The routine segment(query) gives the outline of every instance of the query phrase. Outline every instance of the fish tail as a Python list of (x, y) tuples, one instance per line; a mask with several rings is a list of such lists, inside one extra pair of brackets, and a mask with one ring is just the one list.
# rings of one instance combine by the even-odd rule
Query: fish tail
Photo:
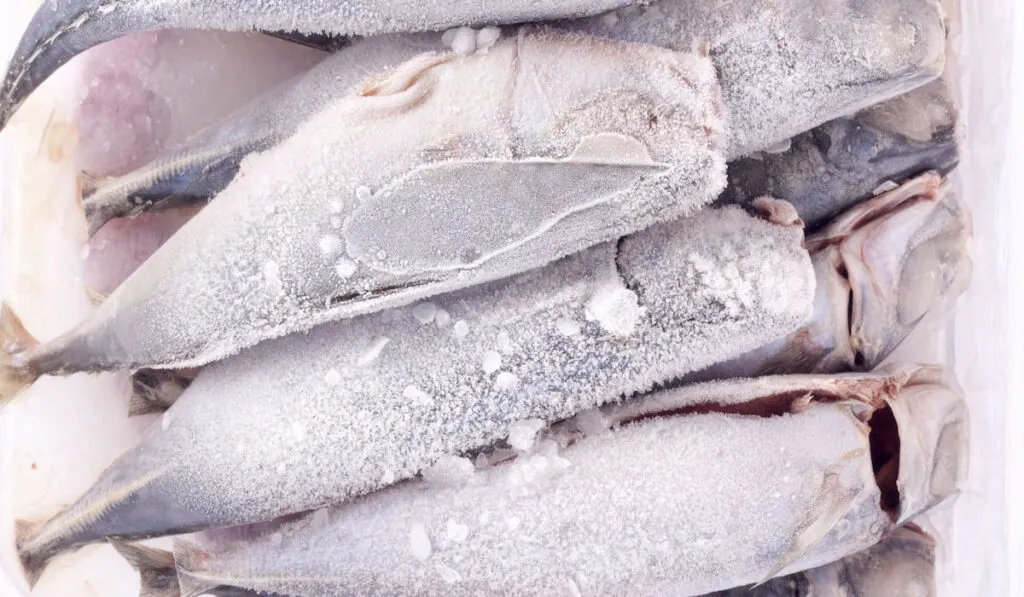
[(19, 558), (24, 576), (29, 587), (35, 586), (53, 554), (43, 553), (30, 549), (21, 549), (23, 545), (35, 536), (44, 523), (21, 520), (15, 520), (15, 535)]
[(140, 597), (180, 597), (181, 591), (178, 581), (174, 555), (168, 551), (116, 540), (108, 540), (114, 548), (140, 574)]
[(195, 543), (177, 539), (174, 542), (174, 554), (179, 574), (178, 579), (180, 590), (180, 597), (197, 597), (223, 585), (200, 578), (194, 573), (205, 567), (211, 558), (209, 553)]
[(28, 350), (38, 345), (38, 341), (26, 330), (20, 319), (8, 303), (1, 303), (0, 308), (0, 408), (4, 407), (35, 381), (40, 376), (32, 368), (25, 357)]

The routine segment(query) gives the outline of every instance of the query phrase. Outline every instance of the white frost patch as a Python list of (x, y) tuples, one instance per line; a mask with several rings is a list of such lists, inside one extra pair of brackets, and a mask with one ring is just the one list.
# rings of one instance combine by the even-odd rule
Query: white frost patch
[(361, 202), (363, 202), (371, 198), (372, 194), (371, 190), (366, 186), (360, 186), (356, 188), (355, 193), (356, 198)]
[(521, 524), (521, 519), (517, 516), (513, 516), (506, 519), (506, 525), (509, 531), (513, 531), (517, 530)]
[(277, 291), (281, 289), (282, 285), (280, 277), (280, 266), (276, 261), (270, 260), (262, 266), (262, 275), (267, 286), (271, 289)]
[(439, 308), (435, 316), (435, 321), (438, 326), (442, 328), (447, 327), (451, 322), (451, 315), (445, 310)]
[(508, 444), (516, 450), (524, 452), (531, 450), (534, 446), (538, 432), (546, 426), (545, 421), (538, 419), (527, 419), (512, 424), (509, 429)]
[(420, 561), (425, 561), (430, 557), (432, 550), (431, 543), (425, 527), (420, 523), (414, 523), (411, 528), (409, 533), (410, 551), (414, 558)]
[(469, 533), (469, 529), (468, 525), (459, 523), (453, 519), (448, 519), (446, 527), (447, 538), (454, 542), (461, 542), (467, 540)]
[(419, 405), (428, 406), (435, 404), (433, 398), (428, 394), (413, 385), (408, 385), (403, 391), (403, 397)]
[(437, 314), (437, 306), (432, 302), (424, 302), (414, 306), (412, 310), (413, 317), (422, 324), (426, 325), (434, 321)]
[(339, 371), (335, 368), (330, 368), (327, 372), (324, 377), (324, 382), (331, 386), (336, 386), (341, 383), (342, 377)]
[(371, 363), (377, 359), (385, 347), (390, 341), (389, 337), (381, 336), (374, 339), (370, 346), (364, 351), (357, 361), (357, 366), (365, 366)]
[(172, 419), (168, 411), (161, 416), (161, 428), (163, 431), (167, 431), (171, 425)]
[(581, 331), (581, 324), (573, 319), (565, 318), (561, 318), (556, 321), (556, 328), (560, 334), (570, 337), (579, 334)]
[(464, 485), (473, 476), (475, 469), (474, 465), (469, 459), (455, 456), (446, 456), (441, 458), (431, 466), (423, 471), (423, 478), (430, 485), (445, 487), (458, 487)]
[(502, 372), (497, 375), (494, 385), (496, 389), (504, 391), (514, 388), (519, 381), (517, 376), (509, 372)]
[(347, 279), (356, 273), (358, 266), (354, 261), (346, 258), (342, 258), (338, 260), (335, 269), (337, 275), (342, 279)]
[(471, 27), (460, 27), (445, 31), (442, 36), (442, 43), (458, 55), (467, 55), (473, 53), (477, 48), (477, 33)]
[(462, 577), (457, 571), (446, 565), (438, 561), (435, 566), (438, 573), (444, 582), (451, 584), (456, 583), (463, 579)]
[(453, 335), (456, 339), (460, 340), (465, 339), (468, 335), (469, 331), (469, 327), (467, 323), (463, 320), (459, 320), (454, 324), (453, 329)]
[(333, 257), (342, 251), (342, 242), (340, 238), (332, 235), (328, 235), (319, 239), (319, 248), (322, 254), (328, 257)]
[(634, 292), (620, 285), (607, 285), (598, 289), (587, 303), (585, 309), (586, 318), (590, 321), (596, 321), (604, 330), (619, 336), (627, 336), (632, 334), (644, 310), (639, 305), (639, 299)]
[(479, 51), (486, 50), (494, 46), (501, 36), (501, 30), (497, 27), (489, 26), (479, 30), (476, 35), (476, 49)]
[(502, 362), (501, 355), (497, 352), (493, 350), (488, 350), (483, 354), (482, 361), (482, 368), (486, 374), (490, 374), (500, 369)]

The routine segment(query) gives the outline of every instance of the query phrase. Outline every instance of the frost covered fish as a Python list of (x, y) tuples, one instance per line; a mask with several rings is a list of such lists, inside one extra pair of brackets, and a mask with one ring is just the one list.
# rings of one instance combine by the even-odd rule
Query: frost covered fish
[(198, 366), (259, 342), (333, 320), (409, 303), (428, 296), (506, 277), (695, 210), (711, 201), (724, 187), (725, 175), (717, 81), (708, 59), (652, 47), (565, 34), (522, 31), (482, 54), (460, 57), (450, 53), (421, 55), (379, 79), (366, 80), (358, 94), (340, 100), (303, 126), (304, 130), (276, 148), (249, 158), (241, 175), (212, 204), (182, 228), (108, 298), (88, 321), (57, 341), (35, 346), (28, 337), (9, 340), (4, 348), (15, 352), (6, 368), (5, 397), (40, 375), (141, 367), (166, 368)]
[[(642, 42), (685, 51), (705, 44), (726, 88), (724, 102), (732, 121), (732, 158), (770, 147), (824, 122), (893, 96), (938, 75), (942, 68), (944, 29), (934, 0), (878, 1), (808, 8), (799, 0), (780, 3), (736, 2), (723, 9), (715, 3), (692, 0), (663, 0), (650, 7), (608, 14), (591, 21), (560, 25), (613, 39)], [(105, 183), (84, 203), (93, 231), (110, 218), (175, 205), (183, 200), (206, 201), (226, 186), (247, 153), (279, 143), (328, 100), (346, 95), (361, 73), (396, 64), (410, 55), (410, 43), (427, 51), (449, 46), (468, 53), (487, 46), (499, 32), (489, 27), (478, 31), (463, 29), (445, 34), (428, 34), (411, 37), (398, 35), (361, 41), (331, 57), (287, 91), (278, 91), (258, 101), (168, 156), (122, 178)], [(861, 119), (911, 136), (920, 132), (908, 123), (926, 124), (925, 119), (913, 113), (918, 97), (909, 105), (889, 104), (898, 114), (865, 116)], [(839, 196), (852, 197), (869, 192), (903, 166), (880, 139), (873, 146), (887, 156), (880, 164), (870, 164), (866, 171), (881, 181), (859, 192), (847, 179)], [(793, 165), (779, 164), (779, 191), (792, 191), (780, 182), (805, 172), (789, 173)], [(824, 131), (865, 144), (864, 136), (831, 127)], [(834, 162), (844, 158), (837, 147), (826, 156)], [(895, 148), (906, 154), (905, 137), (898, 137)], [(921, 164), (912, 174), (944, 164)], [(752, 180), (737, 187), (753, 192)], [(880, 40), (876, 30), (891, 31)], [(837, 168), (850, 167), (848, 157)], [(850, 28), (851, 19), (861, 24)]]
[(971, 234), (970, 216), (951, 188), (949, 182), (934, 172), (928, 172), (843, 212), (818, 233), (808, 237), (806, 244), (811, 253), (817, 279), (814, 312), (804, 325), (786, 336), (733, 360), (720, 363), (687, 377), (687, 381), (786, 373), (831, 372), (850, 370), (870, 370), (880, 364), (910, 333), (929, 310), (957, 297), (965, 288), (972, 269), (967, 245)]
[(839, 118), (793, 138), (788, 148), (780, 153), (765, 152), (729, 162), (729, 186), (719, 199), (719, 203), (740, 203), (769, 195), (792, 203), (810, 230), (815, 230), (842, 211), (875, 194), (886, 185), (902, 182), (930, 169), (947, 175), (959, 162), (957, 110), (944, 80), (938, 80), (894, 99), (868, 108), (852, 116)]
[(662, 0), (648, 5), (627, 7), (611, 13), (558, 25), (589, 34), (677, 49), (706, 48), (720, 75), (724, 101), (729, 108), (730, 134), (728, 155), (731, 159), (780, 143), (817, 125), (907, 92), (941, 75), (944, 65), (946, 34), (943, 11), (938, 0), (754, 0), (719, 2), (705, 0)]
[[(558, 18), (571, 18), (598, 13), (622, 6), (634, 0), (559, 0), (555, 2), (538, 2), (534, 0), (486, 0), (478, 2), (455, 0), (412, 2), (393, 0), (291, 0), (283, 1), (233, 0), (66, 0), (61, 2), (45, 2), (38, 10), (21, 40), (8, 67), (0, 92), (0, 130), (4, 127), (19, 105), (49, 76), (73, 57), (93, 46), (136, 32), (169, 28), (242, 31), (297, 32), (299, 40), (309, 40), (304, 34), (369, 35), (394, 32), (441, 30), (459, 25), (527, 22)], [(295, 35), (284, 35), (284, 39), (296, 39)]]
[(145, 211), (171, 209), (186, 204), (205, 202), (225, 188), (238, 172), (242, 159), (248, 155), (275, 146), (296, 131), (300, 124), (334, 100), (357, 93), (368, 73), (381, 74), (420, 54), (444, 49), (440, 35), (383, 35), (355, 41), (348, 47), (330, 56), (306, 73), (298, 76), (242, 107), (215, 125), (208, 127), (172, 150), (166, 155), (127, 175), (97, 182), (94, 188), (84, 192), (83, 204), (91, 235), (113, 218), (131, 216)]
[(809, 314), (815, 280), (799, 226), (762, 220), (731, 207), (660, 225), (613, 243), (607, 243), (511, 279), (438, 297), (434, 301), (321, 326), (309, 332), (262, 343), (229, 359), (209, 365), (136, 447), (117, 460), (82, 498), (43, 526), (22, 534), (18, 549), (29, 576), (34, 578), (54, 554), (109, 536), (126, 538), (178, 533), (198, 528), (255, 522), (340, 501), (414, 475), (444, 455), (466, 453), (504, 438), (511, 423), (532, 418), (554, 421), (740, 354), (796, 328)]
[(943, 383), (937, 369), (905, 367), (887, 373), (780, 377), (713, 383), (660, 392), (582, 415), (558, 426), (532, 445), (527, 433), (510, 441), (520, 449), (512, 460), (503, 455), (475, 472), (469, 461), (442, 471), (309, 515), (264, 536), (239, 543), (211, 540), (201, 545), (178, 543), (175, 554), (182, 597), (235, 587), (274, 595), (557, 595), (696, 595), (819, 566), (873, 546), (896, 526), (954, 494), (966, 470), (966, 423), (963, 397)]
[[(913, 523), (894, 529), (890, 535), (875, 546), (830, 564), (784, 577), (773, 579), (757, 587), (732, 589), (711, 594), (704, 597), (930, 597), (936, 597), (935, 568), (935, 540)], [(174, 561), (170, 554), (164, 554), (164, 561)]]

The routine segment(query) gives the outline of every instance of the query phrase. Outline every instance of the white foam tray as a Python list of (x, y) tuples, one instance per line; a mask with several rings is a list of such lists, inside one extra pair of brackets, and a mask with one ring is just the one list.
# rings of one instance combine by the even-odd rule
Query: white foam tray
[[(975, 266), (972, 286), (948, 317), (935, 317), (914, 334), (895, 356), (907, 360), (945, 362), (953, 367), (969, 398), (972, 430), (971, 472), (962, 496), (953, 504), (934, 513), (927, 523), (940, 539), (939, 596), (944, 597), (1024, 595), (1021, 505), (1024, 501), (1024, 471), (1007, 466), (1024, 455), (1024, 403), (1017, 396), (1024, 388), (1024, 301), (1024, 275), (1014, 276), (1009, 266), (1024, 255), (1024, 202), (1016, 196), (1024, 191), (1024, 109), (1012, 110), (1014, 97), (1024, 99), (1024, 5), (1014, 12), (1015, 0), (963, 0), (962, 8), (947, 0), (962, 29), (951, 42), (955, 56), (954, 77), (959, 83), (968, 140), (956, 182), (973, 213), (975, 237), (972, 250)], [(53, 271), (66, 272), (80, 264), (84, 227), (76, 200), (76, 132), (72, 119), (78, 72), (73, 62), (43, 87), (0, 138), (0, 285), (37, 338), (46, 339), (66, 331), (90, 311), (79, 276), (49, 275)], [(133, 443), (149, 420), (125, 420), (128, 385), (123, 374), (40, 380), (26, 397), (0, 416), (0, 597), (27, 594), (13, 554), (13, 519), (47, 517), (81, 493), (113, 458)], [(90, 547), (57, 561), (31, 594), (50, 597), (134, 597), (139, 589), (136, 574), (107, 546)], [(9, 56), (39, 0), (7, 0), (0, 9), (0, 56)]]

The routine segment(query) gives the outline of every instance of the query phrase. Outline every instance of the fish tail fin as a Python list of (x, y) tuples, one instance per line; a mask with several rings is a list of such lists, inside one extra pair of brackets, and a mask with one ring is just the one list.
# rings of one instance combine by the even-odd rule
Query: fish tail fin
[(39, 376), (28, 364), (25, 358), (25, 352), (38, 344), (37, 340), (26, 330), (20, 319), (8, 303), (1, 303), (0, 308), (0, 408), (4, 407), (35, 381)]
[(180, 597), (198, 597), (222, 585), (205, 580), (197, 578), (195, 573), (211, 560), (210, 554), (197, 544), (176, 538), (174, 542), (174, 554), (179, 573), (178, 579), (180, 590)]
[(45, 523), (33, 521), (15, 520), (15, 537), (18, 548), (18, 555), (24, 576), (29, 587), (34, 587), (48, 564), (52, 554), (43, 553), (30, 549), (23, 549), (22, 546), (35, 536)]
[(168, 551), (111, 539), (109, 542), (114, 548), (140, 575), (140, 597), (180, 597), (181, 593), (178, 581), (174, 555)]

